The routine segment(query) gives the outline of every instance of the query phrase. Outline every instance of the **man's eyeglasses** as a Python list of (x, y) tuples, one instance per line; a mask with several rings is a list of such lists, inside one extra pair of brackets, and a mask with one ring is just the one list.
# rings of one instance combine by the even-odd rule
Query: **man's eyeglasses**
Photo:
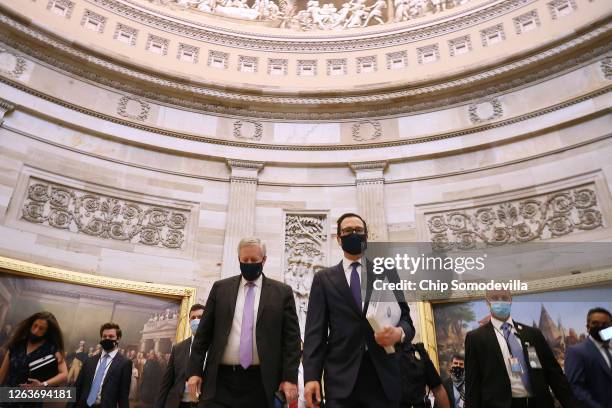
[(354, 227), (356, 228), (350, 227), (346, 227), (341, 229), (341, 234), (344, 235), (349, 235), (353, 233), (360, 234), (365, 234), (365, 229), (362, 227)]

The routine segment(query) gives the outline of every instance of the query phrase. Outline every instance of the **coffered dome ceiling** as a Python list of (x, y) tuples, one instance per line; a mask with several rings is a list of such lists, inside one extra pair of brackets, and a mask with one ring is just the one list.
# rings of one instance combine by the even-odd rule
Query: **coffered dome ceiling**
[(131, 95), (200, 111), (263, 118), (324, 120), (390, 116), (439, 109), (518, 89), (558, 75), (605, 55), (610, 50), (611, 2), (600, 0), (301, 0), (37, 0), (31, 1), (1, 0), (0, 39), (8, 46), (30, 55), (69, 74)]

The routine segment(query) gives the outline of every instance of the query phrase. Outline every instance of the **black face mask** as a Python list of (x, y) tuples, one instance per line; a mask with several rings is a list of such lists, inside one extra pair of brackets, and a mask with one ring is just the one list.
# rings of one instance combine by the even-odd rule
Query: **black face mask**
[(591, 337), (600, 342), (604, 342), (605, 341), (601, 338), (600, 331), (605, 329), (610, 326), (605, 325), (603, 326), (593, 326), (589, 329), (589, 333)]
[(352, 255), (357, 255), (363, 253), (367, 247), (367, 240), (365, 234), (358, 234), (353, 232), (353, 233), (346, 235), (340, 237), (342, 249), (346, 252)]
[(255, 263), (246, 263), (240, 262), (240, 266), (241, 274), (245, 280), (249, 281), (253, 281), (257, 279), (261, 275), (263, 268), (263, 262)]
[(463, 367), (455, 366), (450, 368), (452, 379), (455, 380), (457, 382), (463, 380), (464, 374), (464, 369)]
[(28, 339), (31, 343), (38, 343), (44, 340), (45, 336), (39, 336), (29, 332)]
[(109, 339), (102, 339), (100, 342), (101, 347), (107, 352), (111, 351), (112, 350), (117, 346), (118, 342), (117, 340)]

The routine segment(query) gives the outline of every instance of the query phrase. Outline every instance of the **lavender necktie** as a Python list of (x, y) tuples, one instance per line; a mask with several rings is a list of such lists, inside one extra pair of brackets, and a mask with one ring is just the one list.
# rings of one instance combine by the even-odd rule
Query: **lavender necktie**
[(359, 310), (363, 310), (362, 309), (361, 286), (358, 272), (357, 271), (357, 267), (361, 264), (358, 262), (354, 262), (350, 265), (352, 268), (350, 280), (350, 289)]
[(245, 369), (251, 365), (252, 361), (253, 347), (252, 348), (253, 335), (254, 313), (254, 297), (255, 299), (254, 283), (250, 282), (246, 282), (248, 287), (243, 310), (239, 353), (239, 357), (240, 365)]

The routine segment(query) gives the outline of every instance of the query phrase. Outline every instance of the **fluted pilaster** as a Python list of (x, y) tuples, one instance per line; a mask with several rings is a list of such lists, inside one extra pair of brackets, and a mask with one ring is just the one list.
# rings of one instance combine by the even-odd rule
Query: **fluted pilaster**
[(239, 265), (237, 255), (237, 246), (239, 242), (243, 237), (253, 235), (255, 231), (255, 214), (257, 183), (258, 172), (263, 167), (263, 163), (234, 160), (228, 160), (228, 165), (231, 169), (229, 202), (228, 209), (224, 242), (224, 248), (222, 270), (222, 278), (233, 276), (239, 273)]
[(355, 173), (356, 179), (358, 210), (359, 214), (368, 222), (369, 241), (384, 241), (388, 240), (388, 234), (384, 198), (384, 179), (383, 172), (386, 166), (386, 162), (381, 162), (353, 163), (350, 166)]

